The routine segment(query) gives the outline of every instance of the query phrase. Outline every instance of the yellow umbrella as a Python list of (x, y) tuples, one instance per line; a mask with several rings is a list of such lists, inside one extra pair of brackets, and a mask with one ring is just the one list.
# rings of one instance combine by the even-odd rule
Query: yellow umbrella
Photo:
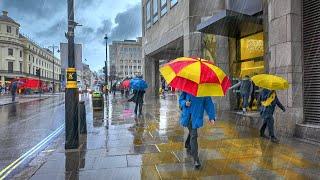
[(288, 89), (289, 85), (287, 80), (281, 77), (273, 75), (267, 74), (260, 74), (252, 77), (251, 79), (255, 84), (255, 85), (266, 89), (273, 90), (284, 90)]

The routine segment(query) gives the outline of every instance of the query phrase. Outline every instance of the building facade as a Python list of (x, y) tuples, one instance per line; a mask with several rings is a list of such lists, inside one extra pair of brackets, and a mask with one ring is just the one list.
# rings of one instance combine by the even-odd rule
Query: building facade
[[(53, 77), (55, 80), (55, 90), (58, 91), (60, 86), (61, 64), (59, 59), (53, 56), (53, 53), (48, 49), (43, 48), (38, 45), (26, 37), (19, 33), (20, 25), (8, 16), (8, 12), (4, 11), (0, 18), (0, 76), (1, 84), (4, 85), (10, 83), (11, 80), (15, 78), (27, 77), (32, 78), (37, 78), (36, 74), (36, 70), (40, 68), (40, 73), (41, 79), (45, 82), (48, 87), (53, 87)], [(53, 67), (54, 69), (54, 76), (53, 73)]]
[(110, 61), (110, 68), (109, 70), (111, 78), (113, 76), (117, 77), (114, 79), (123, 79), (127, 77), (134, 77), (135, 75), (139, 75), (143, 74), (144, 71), (143, 66), (144, 64), (141, 53), (142, 52), (141, 48), (142, 44), (141, 37), (136, 40), (135, 40), (113, 41), (111, 45), (109, 45), (109, 49), (110, 55), (109, 57)]
[[(280, 135), (296, 136), (314, 140), (320, 139), (320, 106), (318, 102), (320, 74), (318, 70), (320, 66), (319, 60), (320, 56), (317, 40), (320, 34), (319, 19), (320, 11), (315, 10), (320, 7), (320, 1), (296, 0), (201, 0), (194, 1), (190, 0), (173, 1), (169, 0), (142, 0), (143, 28), (143, 57), (145, 61), (145, 76), (151, 87), (149, 94), (156, 94), (159, 84), (159, 61), (165, 59), (169, 60), (181, 56), (201, 56), (210, 60), (223, 69), (233, 79), (241, 78), (246, 75), (252, 76), (256, 74), (266, 73), (275, 74), (283, 77), (289, 81), (290, 86), (288, 90), (278, 92), (279, 99), (287, 108), (286, 114), (276, 110), (275, 117), (275, 126)], [(219, 110), (234, 110), (238, 108), (237, 98), (235, 94), (230, 92), (226, 97), (216, 99)]]

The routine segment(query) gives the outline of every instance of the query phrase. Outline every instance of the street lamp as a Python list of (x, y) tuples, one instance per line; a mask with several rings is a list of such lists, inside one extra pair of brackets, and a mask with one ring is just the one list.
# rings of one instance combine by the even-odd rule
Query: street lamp
[[(48, 48), (52, 48), (53, 58), (53, 63), (52, 61), (53, 67), (53, 84), (52, 93), (56, 92), (55, 91), (55, 73), (54, 75), (55, 71), (54, 65), (55, 63), (55, 57), (54, 52), (55, 54), (55, 48), (59, 48), (57, 47), (59, 46), (51, 45), (53, 46), (49, 46)], [(60, 52), (59, 49), (57, 50), (58, 54)]]
[(105, 75), (105, 83), (108, 87), (108, 66), (107, 62), (108, 56), (108, 37), (106, 33), (104, 38), (106, 42), (106, 53), (105, 68), (105, 73), (104, 71)]

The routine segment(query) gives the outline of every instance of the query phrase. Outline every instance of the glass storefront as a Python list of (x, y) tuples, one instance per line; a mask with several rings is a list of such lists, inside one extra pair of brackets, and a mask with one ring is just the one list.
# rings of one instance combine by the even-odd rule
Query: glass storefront
[(263, 32), (261, 32), (256, 34), (245, 37), (240, 39), (240, 63), (240, 71), (237, 77), (243, 77), (247, 75), (251, 77), (252, 76), (256, 74), (260, 74), (265, 72), (263, 54), (264, 56), (264, 49)]

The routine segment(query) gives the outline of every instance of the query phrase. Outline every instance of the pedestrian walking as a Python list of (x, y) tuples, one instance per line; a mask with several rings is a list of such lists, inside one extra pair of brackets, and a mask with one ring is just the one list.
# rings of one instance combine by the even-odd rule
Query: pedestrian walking
[(282, 105), (278, 98), (275, 90), (273, 90), (263, 89), (260, 95), (259, 99), (259, 103), (261, 103), (260, 112), (260, 114), (263, 119), (263, 124), (261, 128), (260, 129), (260, 137), (266, 138), (269, 139), (269, 137), (265, 135), (265, 130), (268, 126), (269, 136), (271, 137), (271, 141), (275, 143), (277, 143), (280, 141), (275, 137), (274, 128), (274, 119), (273, 115), (275, 110), (275, 107), (278, 106), (284, 112), (286, 111), (285, 107)]
[(193, 157), (194, 163), (194, 167), (198, 170), (201, 166), (198, 153), (198, 143), (197, 139), (198, 135), (198, 128), (202, 128), (203, 124), (204, 111), (206, 111), (209, 117), (209, 122), (213, 125), (216, 119), (215, 107), (212, 101), (211, 97), (196, 97), (192, 95), (185, 92), (182, 92), (182, 93), (179, 98), (179, 104), (182, 111), (181, 113), (181, 117), (180, 121), (181, 125), (188, 128), (189, 132), (188, 136), (185, 142), (185, 149), (186, 147), (188, 153)]
[(18, 82), (17, 81), (13, 81), (11, 87), (12, 102), (15, 102), (16, 95), (18, 87)]
[(249, 76), (247, 74), (242, 80), (230, 88), (231, 89), (239, 88), (240, 86), (240, 92), (242, 99), (242, 109), (243, 113), (246, 113), (248, 105), (249, 97), (250, 96), (253, 89), (252, 83)]
[(112, 87), (112, 91), (114, 96), (115, 96), (116, 90), (116, 83), (114, 83)]
[(144, 101), (145, 88), (146, 90), (148, 87), (148, 85), (145, 80), (142, 79), (142, 75), (139, 75), (134, 78), (130, 80), (130, 87), (133, 91), (134, 96), (127, 101), (131, 102), (129, 101), (135, 102), (135, 111), (134, 109), (135, 115), (141, 116), (142, 114), (142, 109)]
[(161, 86), (162, 90), (162, 95), (164, 99), (165, 97), (166, 84), (164, 79), (162, 79), (162, 85), (161, 83), (162, 88)]
[(252, 91), (250, 96), (250, 100), (249, 107), (252, 111), (253, 108), (254, 100), (258, 98), (257, 97), (256, 91), (260, 88), (256, 86), (254, 82), (250, 82), (252, 83)]

